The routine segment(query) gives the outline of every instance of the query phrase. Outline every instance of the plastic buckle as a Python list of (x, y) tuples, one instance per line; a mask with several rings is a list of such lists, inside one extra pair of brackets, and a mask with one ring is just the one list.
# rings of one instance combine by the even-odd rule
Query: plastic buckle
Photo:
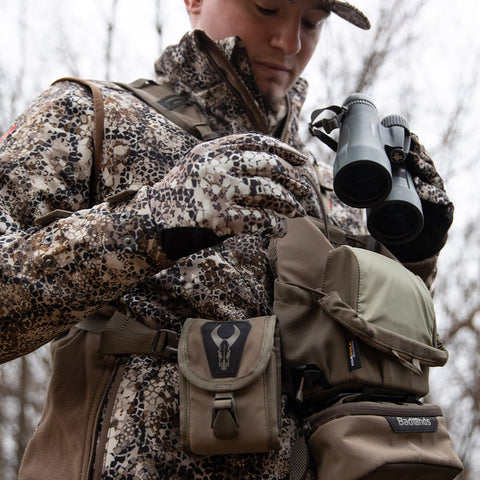
[(237, 408), (233, 393), (217, 393), (212, 403), (212, 418), (211, 427), (216, 438), (223, 439), (229, 439), (237, 437), (239, 427), (237, 419)]
[(178, 352), (178, 336), (175, 331), (167, 330), (159, 330), (154, 340), (152, 347), (152, 353), (168, 359), (176, 357)]

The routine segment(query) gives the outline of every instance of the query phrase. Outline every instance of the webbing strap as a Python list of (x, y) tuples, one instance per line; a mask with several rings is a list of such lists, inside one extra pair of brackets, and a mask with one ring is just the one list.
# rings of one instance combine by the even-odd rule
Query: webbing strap
[[(309, 125), (310, 133), (318, 138), (335, 152), (338, 150), (338, 142), (327, 134), (335, 129), (340, 127), (340, 121), (345, 111), (346, 110), (342, 107), (334, 105), (332, 106), (315, 110), (311, 115), (311, 121)], [(326, 111), (333, 111), (336, 115), (331, 118), (321, 118), (321, 115)], [(322, 127), (326, 133), (322, 132), (321, 129)]]
[(200, 110), (187, 99), (176, 93), (167, 86), (159, 84), (152, 80), (140, 78), (133, 82), (128, 84), (118, 82), (114, 82), (119, 86), (130, 91), (146, 103), (187, 132), (201, 140), (210, 140), (220, 136), (212, 130), (206, 117)]
[(175, 358), (177, 354), (179, 336), (176, 332), (165, 329), (152, 329), (142, 324), (118, 311), (115, 312), (108, 321), (103, 317), (91, 316), (78, 323), (75, 327), (101, 335), (99, 351), (105, 354), (120, 355), (152, 355), (159, 356), (163, 358)]
[(293, 444), (290, 459), (290, 480), (304, 480), (310, 460), (310, 454), (307, 443), (305, 428), (301, 428), (297, 431), (297, 435)]
[(87, 86), (92, 92), (94, 104), (94, 135), (93, 139), (94, 145), (94, 157), (92, 160), (92, 164), (90, 180), (89, 197), (89, 206), (91, 207), (95, 205), (95, 200), (96, 188), (98, 181), (101, 161), (103, 153), (104, 127), (104, 105), (102, 93), (99, 87), (98, 87), (88, 80), (71, 77), (64, 77), (55, 81), (52, 85), (61, 81), (73, 81)]

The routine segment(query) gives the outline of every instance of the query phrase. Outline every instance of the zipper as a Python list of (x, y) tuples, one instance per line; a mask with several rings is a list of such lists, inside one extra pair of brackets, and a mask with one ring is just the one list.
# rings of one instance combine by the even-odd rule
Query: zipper
[(103, 472), (103, 463), (105, 452), (105, 447), (110, 423), (110, 419), (113, 412), (115, 402), (120, 382), (122, 378), (126, 363), (125, 357), (114, 358), (115, 365), (110, 373), (101, 384), (101, 394), (103, 401), (99, 402), (94, 416), (93, 427), (95, 430), (101, 418), (101, 427), (99, 432), (92, 440), (88, 462), (87, 480), (100, 480)]

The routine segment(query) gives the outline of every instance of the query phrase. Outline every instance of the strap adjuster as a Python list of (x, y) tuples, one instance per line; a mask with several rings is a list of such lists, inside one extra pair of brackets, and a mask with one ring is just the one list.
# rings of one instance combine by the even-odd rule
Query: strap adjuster
[(152, 354), (158, 355), (164, 358), (172, 358), (177, 356), (178, 350), (178, 336), (175, 332), (170, 330), (162, 329), (157, 332), (153, 341), (152, 346)]

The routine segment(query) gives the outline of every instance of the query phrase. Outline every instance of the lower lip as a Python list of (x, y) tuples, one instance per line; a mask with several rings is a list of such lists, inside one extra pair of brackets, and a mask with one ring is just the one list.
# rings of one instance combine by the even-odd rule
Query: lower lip
[(262, 70), (271, 74), (282, 75), (289, 75), (289, 70), (286, 69), (281, 67), (277, 67), (267, 64), (259, 62), (258, 63), (257, 61), (256, 66)]

